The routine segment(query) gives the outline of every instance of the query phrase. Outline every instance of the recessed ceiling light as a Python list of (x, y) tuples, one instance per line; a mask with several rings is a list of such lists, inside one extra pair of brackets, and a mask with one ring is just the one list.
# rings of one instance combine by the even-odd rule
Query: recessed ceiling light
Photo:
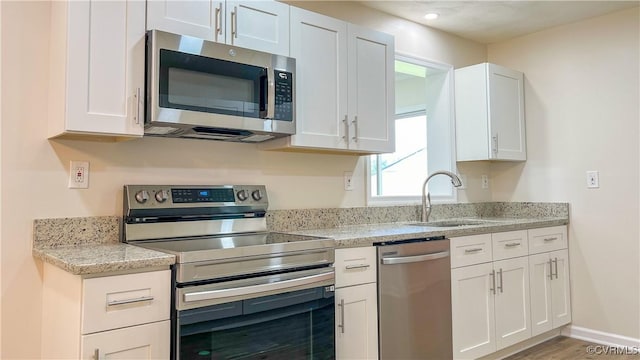
[(425, 15), (424, 18), (428, 20), (434, 20), (438, 18), (439, 16), (439, 14), (435, 13), (429, 13)]

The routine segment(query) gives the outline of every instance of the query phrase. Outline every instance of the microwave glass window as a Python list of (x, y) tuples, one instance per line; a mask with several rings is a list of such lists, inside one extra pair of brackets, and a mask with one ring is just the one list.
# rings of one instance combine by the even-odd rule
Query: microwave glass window
[(160, 55), (159, 103), (160, 107), (256, 118), (262, 118), (266, 116), (267, 100), (267, 73), (265, 68), (195, 55), (162, 49)]

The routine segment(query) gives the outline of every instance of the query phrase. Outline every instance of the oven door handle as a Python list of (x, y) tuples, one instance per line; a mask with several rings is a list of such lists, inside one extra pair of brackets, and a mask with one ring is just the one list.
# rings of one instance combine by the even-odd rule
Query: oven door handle
[(335, 279), (334, 278), (334, 271), (293, 279), (270, 283), (254, 285), (244, 287), (236, 288), (202, 291), (184, 294), (184, 302), (191, 302), (242, 296), (270, 291), (286, 289)]

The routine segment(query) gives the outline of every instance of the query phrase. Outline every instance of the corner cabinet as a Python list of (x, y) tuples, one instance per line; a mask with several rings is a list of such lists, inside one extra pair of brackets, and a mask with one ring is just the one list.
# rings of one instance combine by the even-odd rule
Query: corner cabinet
[(140, 1), (105, 1), (90, 0), (86, 1), (52, 1), (51, 34), (51, 47), (49, 103), (49, 138), (61, 137), (70, 138), (91, 135), (110, 136), (116, 138), (142, 137), (143, 133), (143, 106), (145, 39), (145, 3)]
[(187, 1), (165, 0), (148, 0), (147, 5), (147, 30), (157, 29), (177, 34), (191, 36), (206, 40), (224, 43), (285, 56), (289, 56), (289, 5), (275, 1)]
[(523, 73), (490, 63), (483, 63), (455, 70), (455, 93), (456, 127), (457, 161), (495, 160), (518, 161), (526, 161), (526, 143), (524, 109), (524, 78)]
[(291, 7), (291, 56), (296, 58), (296, 114), (297, 128), (296, 135), (263, 143), (262, 149), (312, 149), (358, 153), (376, 153), (393, 152), (395, 148), (394, 125), (394, 36), (367, 29), (329, 17), (301, 9)]
[(45, 262), (43, 273), (43, 307), (42, 344), (42, 358), (93, 359), (119, 358), (124, 359), (166, 359), (170, 357), (171, 327), (169, 318), (171, 305), (170, 271), (166, 270), (91, 278), (86, 278), (68, 273)]
[(335, 250), (335, 277), (336, 285), (335, 299), (336, 305), (335, 332), (336, 360), (365, 359), (378, 360), (378, 329), (377, 319), (376, 252), (374, 247), (361, 248), (339, 249)]

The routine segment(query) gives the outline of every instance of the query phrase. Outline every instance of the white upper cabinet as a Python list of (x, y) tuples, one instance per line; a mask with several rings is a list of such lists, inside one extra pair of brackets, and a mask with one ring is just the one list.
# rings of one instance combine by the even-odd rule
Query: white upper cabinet
[(374, 153), (393, 152), (395, 147), (393, 114), (394, 108), (394, 38), (390, 35), (366, 29), (329, 17), (291, 6), (291, 56), (296, 58), (296, 114), (297, 128), (296, 135), (264, 143), (263, 148), (268, 149), (293, 148), (348, 151), (362, 153)]
[(394, 38), (390, 35), (374, 31), (350, 24), (348, 28), (348, 62), (349, 116), (351, 121), (348, 134), (349, 138), (348, 147), (353, 150), (376, 153), (395, 152), (395, 138), (394, 107), (395, 101)]
[(179, 1), (173, 0), (149, 0), (147, 4), (147, 30), (157, 29), (177, 34), (191, 36), (211, 41), (215, 41), (280, 55), (289, 56), (289, 5), (274, 1), (222, 1), (200, 0)]
[(490, 63), (483, 63), (455, 70), (455, 93), (457, 161), (491, 160), (526, 161), (526, 138), (525, 134), (523, 77), (523, 73)]
[(136, 1), (56, 1), (52, 2), (50, 94), (50, 108), (49, 137), (69, 137), (88, 135), (107, 135), (115, 137), (140, 137), (143, 133), (143, 104), (141, 98), (144, 90), (145, 12), (144, 2)]

